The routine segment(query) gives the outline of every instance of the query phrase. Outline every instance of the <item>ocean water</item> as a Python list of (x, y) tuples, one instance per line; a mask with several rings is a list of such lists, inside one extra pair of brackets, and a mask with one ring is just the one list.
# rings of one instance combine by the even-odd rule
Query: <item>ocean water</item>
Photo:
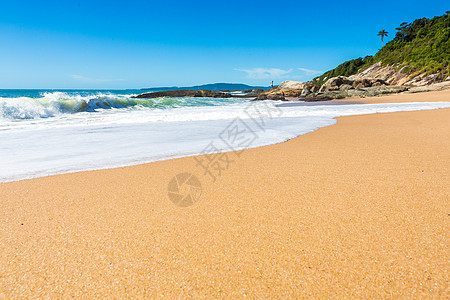
[(78, 171), (124, 166), (199, 154), (239, 150), (283, 142), (298, 136), (336, 123), (335, 117), (376, 113), (433, 109), (450, 107), (450, 102), (331, 105), (326, 104), (285, 103), (278, 101), (251, 101), (247, 99), (179, 98), (134, 99), (130, 97), (142, 91), (134, 90), (0, 90), (0, 182), (4, 182)]

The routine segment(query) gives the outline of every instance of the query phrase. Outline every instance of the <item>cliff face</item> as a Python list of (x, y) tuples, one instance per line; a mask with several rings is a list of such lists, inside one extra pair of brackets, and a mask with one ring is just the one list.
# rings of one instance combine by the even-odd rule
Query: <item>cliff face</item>
[(440, 82), (446, 80), (445, 75), (442, 73), (429, 74), (423, 73), (413, 77), (414, 73), (410, 72), (407, 67), (401, 67), (399, 64), (382, 66), (380, 61), (363, 70), (356, 74), (348, 77), (352, 79), (365, 78), (381, 79), (385, 81), (390, 85), (422, 86), (428, 85)]

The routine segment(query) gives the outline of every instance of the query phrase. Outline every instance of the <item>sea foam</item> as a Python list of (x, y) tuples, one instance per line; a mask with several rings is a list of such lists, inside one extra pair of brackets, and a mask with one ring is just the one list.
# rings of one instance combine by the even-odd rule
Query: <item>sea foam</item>
[[(450, 102), (334, 105), (296, 106), (286, 107), (279, 101), (251, 101), (240, 99), (159, 99), (151, 101), (152, 106), (136, 104), (128, 105), (129, 98), (120, 100), (127, 105), (103, 107), (99, 104), (89, 103), (89, 99), (64, 99), (65, 95), (45, 95), (43, 99), (0, 99), (0, 110), (3, 114), (0, 120), (0, 182), (10, 181), (71, 172), (125, 166), (205, 153), (208, 148), (209, 153), (240, 150), (283, 142), (298, 136), (336, 123), (335, 117), (354, 115), (433, 109), (450, 107)], [(77, 103), (88, 103), (92, 110), (75, 110), (60, 106), (62, 102), (71, 100)], [(235, 132), (246, 131), (242, 142), (236, 144)], [(98, 96), (96, 101), (105, 96)], [(159, 102), (161, 106), (155, 106)]]

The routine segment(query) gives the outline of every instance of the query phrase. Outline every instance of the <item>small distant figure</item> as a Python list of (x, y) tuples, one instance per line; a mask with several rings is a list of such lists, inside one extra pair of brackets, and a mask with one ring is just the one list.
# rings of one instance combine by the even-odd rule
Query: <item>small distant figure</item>
[(273, 88), (273, 81), (271, 81), (271, 88)]

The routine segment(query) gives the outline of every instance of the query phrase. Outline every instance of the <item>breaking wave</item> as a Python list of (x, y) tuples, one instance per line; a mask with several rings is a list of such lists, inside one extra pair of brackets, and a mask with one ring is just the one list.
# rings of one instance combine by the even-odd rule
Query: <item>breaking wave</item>
[(54, 117), (63, 114), (72, 114), (82, 112), (95, 112), (99, 110), (110, 109), (161, 109), (182, 107), (213, 106), (236, 103), (238, 100), (229, 99), (197, 98), (170, 98), (164, 97), (152, 99), (147, 99), (131, 98), (131, 95), (98, 94), (89, 96), (77, 95), (72, 95), (62, 92), (44, 92), (40, 98), (23, 97), (13, 98), (8, 98), (0, 97), (0, 118), (12, 120), (17, 119), (30, 119)]

